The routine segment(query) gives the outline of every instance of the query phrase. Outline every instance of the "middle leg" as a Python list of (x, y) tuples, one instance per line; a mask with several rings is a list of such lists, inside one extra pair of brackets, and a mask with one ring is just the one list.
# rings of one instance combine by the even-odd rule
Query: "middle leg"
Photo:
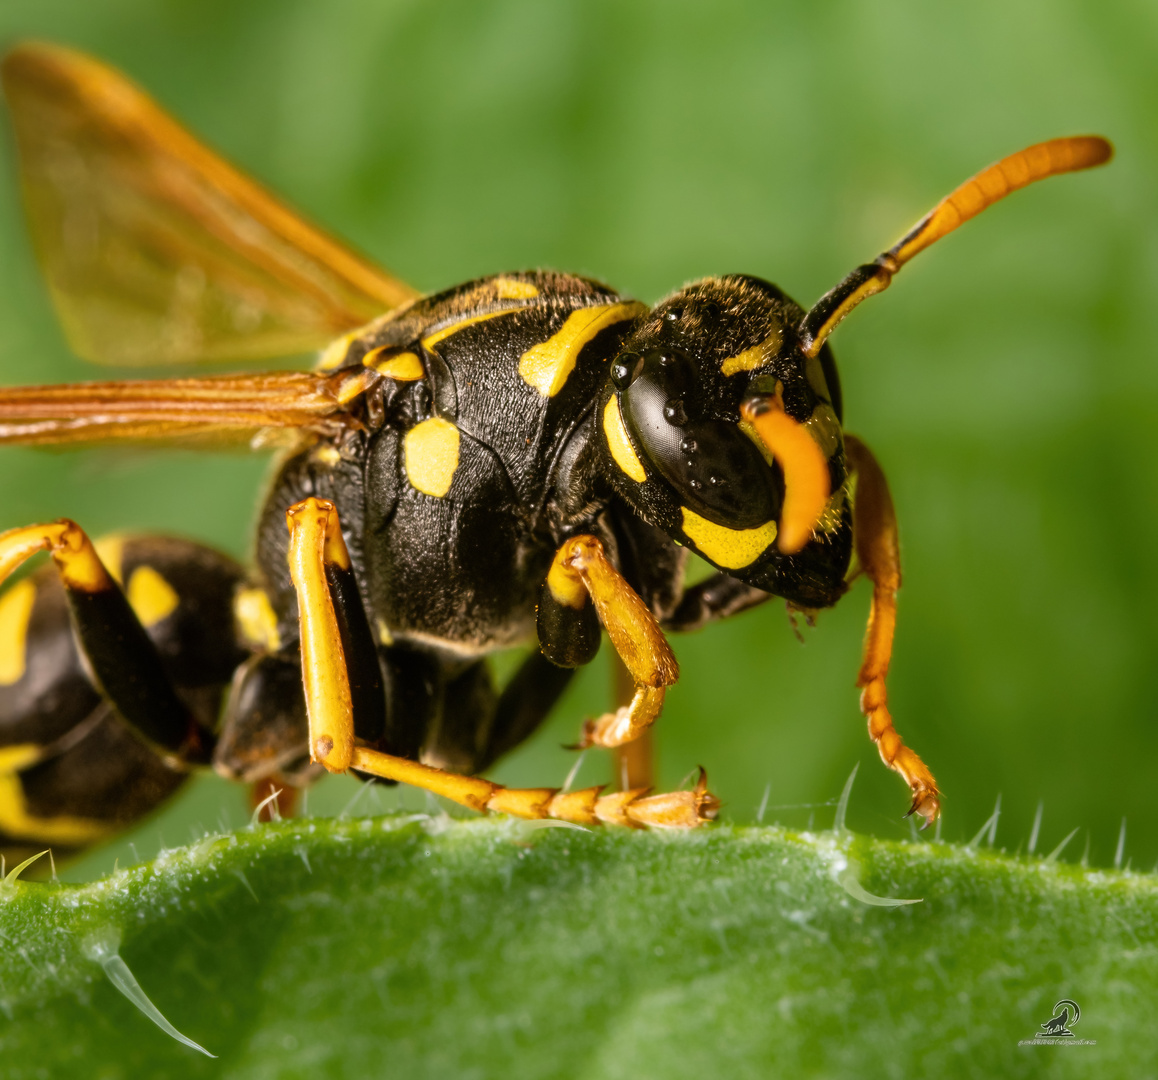
[(707, 790), (703, 775), (696, 789), (644, 797), (643, 791), (622, 792), (600, 797), (598, 788), (565, 793), (554, 789), (509, 789), (481, 778), (454, 773), (358, 744), (354, 729), (354, 704), (346, 671), (345, 651), (327, 576), (327, 569), (349, 570), (349, 558), (339, 530), (336, 507), (328, 501), (311, 497), (289, 508), (286, 519), (290, 531), (289, 562), (299, 604), (302, 663), (307, 708), (310, 758), (333, 773), (353, 769), (382, 778), (407, 783), (443, 796), (475, 810), (504, 812), (527, 818), (556, 818), (583, 824), (605, 823), (672, 828), (692, 827), (714, 817), (718, 803)]

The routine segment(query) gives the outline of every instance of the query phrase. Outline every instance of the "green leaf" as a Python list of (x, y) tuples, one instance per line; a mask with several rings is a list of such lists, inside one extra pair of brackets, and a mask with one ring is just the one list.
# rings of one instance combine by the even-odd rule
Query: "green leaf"
[[(1, 886), (0, 1053), (5, 1077), (536, 1077), (999, 1076), (1142, 1075), (1150, 1065), (1153, 1002), (1158, 999), (1158, 879), (934, 843), (889, 843), (838, 832), (796, 833), (773, 827), (718, 827), (678, 834), (548, 828), (500, 819), (454, 822), (444, 816), (396, 815), (364, 819), (303, 819), (217, 835), (87, 885), (10, 882)], [(165, 1035), (106, 978), (112, 956), (123, 985), (126, 970), (174, 1028), (220, 1057), (214, 1062)], [(1068, 1046), (1025, 1046), (1064, 997), (1080, 1003), (1082, 1013)], [(866, 897), (920, 900), (897, 908), (862, 902)]]

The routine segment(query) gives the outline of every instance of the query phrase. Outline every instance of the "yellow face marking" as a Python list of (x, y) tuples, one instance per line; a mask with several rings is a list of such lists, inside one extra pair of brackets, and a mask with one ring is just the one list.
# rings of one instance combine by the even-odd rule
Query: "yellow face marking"
[(499, 277), (493, 282), (499, 299), (533, 299), (539, 295), (539, 288), (531, 283), (507, 277)]
[(433, 350), (438, 343), (472, 325), (498, 317), (514, 313), (523, 309), (519, 308), (509, 308), (468, 317), (433, 333), (422, 339), (422, 344), (425, 348)]
[(324, 371), (329, 371), (340, 367), (344, 361), (353, 341), (361, 335), (362, 329), (349, 332), (329, 344), (321, 354), (315, 370)]
[(127, 589), (127, 600), (144, 627), (149, 628), (158, 624), (170, 615), (178, 608), (180, 601), (177, 593), (161, 574), (153, 568), (146, 565), (137, 567), (130, 576)]
[(629, 440), (619, 408), (617, 395), (612, 395), (604, 409), (603, 420), (603, 429), (612, 458), (625, 474), (639, 483), (645, 482), (647, 478), (645, 471)]
[(113, 826), (97, 821), (61, 814), (48, 819), (29, 815), (21, 781), (15, 773), (0, 774), (0, 831), (12, 838), (50, 844), (84, 846), (102, 839), (115, 831)]
[(36, 595), (36, 587), (32, 581), (26, 579), (18, 582), (0, 597), (0, 686), (14, 685), (24, 676), (26, 666), (27, 631)]
[(444, 497), (449, 490), (459, 461), (460, 434), (455, 425), (440, 417), (433, 417), (418, 424), (407, 432), (403, 440), (404, 463), (409, 482), (418, 491), (434, 497)]
[(94, 548), (109, 574), (118, 584), (123, 584), (122, 570), (125, 542), (125, 537), (118, 534), (113, 534), (99, 539), (93, 542)]
[(564, 386), (576, 363), (580, 352), (596, 335), (609, 326), (635, 318), (645, 310), (642, 304), (632, 302), (578, 309), (571, 313), (560, 330), (547, 340), (526, 351), (520, 359), (518, 371), (523, 380), (545, 397), (552, 397)]
[(416, 353), (409, 351), (399, 353), (383, 358), (383, 354), (389, 352), (389, 347), (382, 347), (367, 354), (363, 361), (366, 366), (374, 368), (379, 374), (397, 381), (415, 381), (423, 378), (425, 373), (421, 360)]
[(730, 376), (737, 373), (754, 370), (766, 364), (776, 356), (782, 345), (782, 330), (778, 327), (774, 327), (763, 342), (736, 355), (725, 359), (721, 364), (721, 371), (724, 376)]
[(385, 646), (392, 646), (394, 643), (394, 639), (385, 620), (378, 616), (375, 621), (375, 625), (379, 642)]
[(681, 507), (683, 532), (695, 543), (702, 554), (716, 565), (726, 569), (737, 569), (750, 565), (775, 541), (777, 534), (777, 522), (773, 520), (751, 529), (735, 530), (714, 523), (685, 507)]
[(246, 587), (236, 593), (233, 604), (233, 612), (238, 629), (245, 644), (271, 652), (280, 651), (281, 643), (277, 619), (267, 594), (260, 588)]

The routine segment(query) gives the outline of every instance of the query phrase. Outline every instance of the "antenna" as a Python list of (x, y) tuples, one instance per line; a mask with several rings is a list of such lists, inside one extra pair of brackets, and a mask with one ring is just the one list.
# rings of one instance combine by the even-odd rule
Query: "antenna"
[(1054, 139), (1034, 145), (1001, 159), (966, 181), (940, 202), (893, 246), (873, 261), (857, 267), (837, 286), (820, 298), (799, 324), (801, 350), (807, 357), (815, 357), (830, 334), (855, 306), (868, 297), (884, 290), (901, 267), (914, 256), (1009, 194), (1035, 181), (1059, 174), (1091, 168), (1108, 162), (1114, 153), (1109, 141), (1099, 136), (1078, 136)]

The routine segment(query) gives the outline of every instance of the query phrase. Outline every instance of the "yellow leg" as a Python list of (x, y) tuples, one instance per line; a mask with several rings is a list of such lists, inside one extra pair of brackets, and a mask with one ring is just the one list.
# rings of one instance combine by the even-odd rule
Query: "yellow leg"
[[(642, 732), (638, 738), (615, 748), (615, 778), (620, 790), (649, 789), (654, 785), (655, 765), (654, 728), (649, 727)], [(614, 701), (617, 707), (629, 705), (634, 695), (634, 684), (631, 674), (616, 654), (612, 659), (612, 682)]]
[(850, 467), (858, 474), (854, 512), (854, 534), (857, 555), (861, 568), (874, 585), (862, 663), (856, 686), (862, 688), (861, 709), (867, 719), (870, 736), (876, 744), (883, 762), (902, 776), (909, 785), (913, 797), (909, 813), (921, 814), (928, 824), (936, 820), (941, 805), (936, 780), (918, 755), (904, 744), (893, 724), (887, 701), (886, 678), (890, 662), (896, 618), (896, 593), (901, 583), (897, 526), (894, 508), (883, 472), (870, 451), (857, 437), (845, 435), (845, 447)]
[(553, 818), (581, 824), (605, 823), (640, 827), (687, 828), (714, 818), (719, 803), (708, 791), (703, 773), (696, 789), (650, 796), (638, 789), (600, 797), (600, 787), (565, 793), (554, 789), (509, 789), (478, 777), (466, 777), (355, 744), (351, 698), (343, 650), (325, 573), (326, 565), (348, 566), (348, 556), (341, 539), (336, 508), (328, 501), (310, 497), (287, 510), (290, 539), (288, 558), (299, 602), (303, 667), (311, 758), (336, 773), (350, 768), (379, 777), (406, 783), (445, 797), (480, 812), (501, 812), (527, 818)]
[(153, 747), (173, 769), (207, 762), (212, 750), (212, 734), (202, 726), (174, 690), (144, 623), (109, 573), (84, 530), (68, 519), (16, 529), (0, 534), (0, 583), (34, 553), (45, 550), (51, 555), (68, 598), (75, 638), (93, 683), (131, 729)]
[(298, 597), (303, 677), (308, 714), (310, 758), (332, 772), (345, 772), (351, 765), (354, 747), (353, 708), (343, 647), (325, 572), (326, 563), (346, 568), (350, 562), (340, 533), (336, 508), (328, 501), (311, 497), (287, 509), (287, 523), (290, 533), (288, 556), (291, 575)]
[(633, 689), (629, 703), (586, 724), (580, 746), (618, 747), (637, 739), (659, 716), (667, 687), (675, 683), (679, 674), (678, 664), (653, 614), (606, 557), (601, 542), (592, 535), (580, 535), (565, 542), (557, 552), (548, 576), (548, 585), (561, 602), (572, 602), (585, 592), (594, 603), (599, 620), (632, 679)]
[(28, 558), (41, 551), (49, 551), (57, 565), (62, 582), (69, 588), (88, 593), (110, 590), (114, 585), (86, 534), (72, 521), (63, 519), (56, 522), (13, 529), (0, 535), (0, 584)]

